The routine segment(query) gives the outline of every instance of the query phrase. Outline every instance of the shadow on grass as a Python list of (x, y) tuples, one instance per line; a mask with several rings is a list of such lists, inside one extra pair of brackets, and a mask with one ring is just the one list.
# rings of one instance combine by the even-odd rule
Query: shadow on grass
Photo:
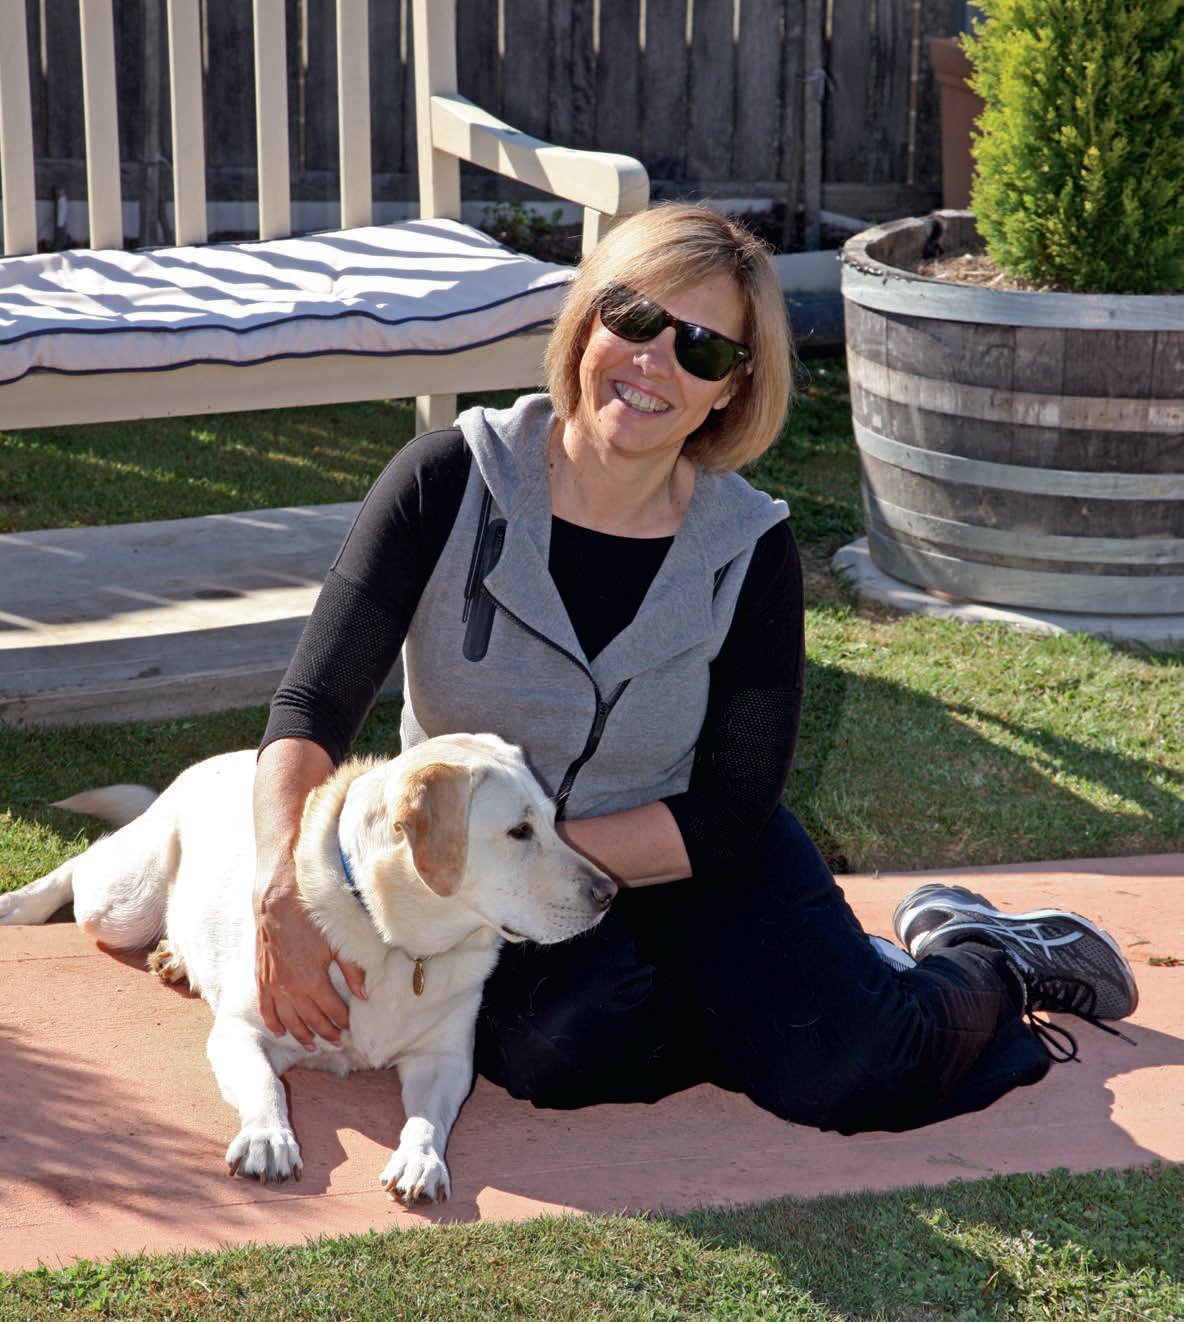
[(714, 1247), (743, 1247), (757, 1252), (772, 1263), (788, 1287), (804, 1294), (831, 1319), (1180, 1318), (1182, 1273), (1182, 1166), (1157, 1164), (1143, 1169), (1071, 1175), (1064, 1169), (1040, 1175), (1023, 1174), (871, 1194), (822, 1198), (807, 1205), (781, 1200), (751, 1210), (701, 1211), (665, 1219), (669, 1225)]
[(1032, 725), (1012, 724), (971, 705), (942, 702), (903, 685), (809, 660), (800, 744), (784, 798), (819, 845), (833, 871), (841, 873), (1171, 852), (1181, 849), (1181, 800), (1175, 788), (1145, 759), (1092, 746)]

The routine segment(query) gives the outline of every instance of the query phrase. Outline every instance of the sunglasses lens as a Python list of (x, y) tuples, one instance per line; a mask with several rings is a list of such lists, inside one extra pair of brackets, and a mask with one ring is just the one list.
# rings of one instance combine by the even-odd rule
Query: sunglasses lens
[(689, 373), (704, 380), (715, 381), (724, 377), (731, 369), (735, 360), (734, 346), (728, 340), (705, 328), (684, 323), (677, 327), (675, 346), (677, 360)]
[(666, 324), (663, 309), (648, 301), (627, 294), (608, 299), (601, 309), (601, 322), (615, 335), (630, 342), (639, 343), (655, 338), (662, 332)]

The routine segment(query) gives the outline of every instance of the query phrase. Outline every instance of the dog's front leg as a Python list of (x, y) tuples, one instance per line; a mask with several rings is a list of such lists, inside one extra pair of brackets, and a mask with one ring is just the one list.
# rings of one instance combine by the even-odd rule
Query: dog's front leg
[(241, 1128), (225, 1154), (230, 1175), (256, 1176), (260, 1181), (300, 1179), (302, 1167), (299, 1146), (290, 1127), (283, 1085), (266, 1051), (261, 1032), (233, 1015), (217, 1016), (207, 1044), (208, 1056), (223, 1097), (239, 1112)]
[(447, 1199), (450, 1193), (449, 1175), (443, 1157), (450, 1129), (472, 1085), (472, 1052), (468, 1054), (440, 1053), (401, 1058), (398, 1063), (406, 1121), (401, 1131), (399, 1146), (378, 1178), (390, 1195), (410, 1203), (422, 1198), (437, 1202)]

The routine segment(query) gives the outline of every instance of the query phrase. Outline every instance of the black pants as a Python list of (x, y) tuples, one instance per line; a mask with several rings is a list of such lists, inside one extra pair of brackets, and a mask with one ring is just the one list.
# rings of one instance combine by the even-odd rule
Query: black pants
[(791, 813), (781, 809), (771, 818), (751, 863), (737, 872), (620, 892), (605, 920), (589, 934), (557, 946), (508, 945), (487, 984), (477, 1034), (477, 1068), (483, 1076), (543, 1108), (574, 1108), (603, 1102), (650, 1102), (706, 1081), (739, 1093), (785, 1120), (841, 1132), (908, 1129), (987, 1106), (1012, 1088), (1042, 1079), (1051, 1060), (1014, 1008), (1003, 955), (988, 945), (966, 944), (929, 957), (912, 970), (897, 973), (876, 954), (811, 840)]

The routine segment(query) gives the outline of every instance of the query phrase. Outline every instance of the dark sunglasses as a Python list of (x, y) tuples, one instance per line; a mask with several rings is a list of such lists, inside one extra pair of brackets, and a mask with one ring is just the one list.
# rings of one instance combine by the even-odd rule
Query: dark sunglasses
[(599, 305), (600, 322), (615, 336), (632, 343), (641, 343), (654, 339), (669, 325), (675, 328), (675, 357), (680, 366), (693, 376), (706, 381), (720, 381), (738, 364), (750, 356), (749, 348), (709, 328), (679, 319), (658, 305), (625, 286), (613, 286), (603, 295)]

